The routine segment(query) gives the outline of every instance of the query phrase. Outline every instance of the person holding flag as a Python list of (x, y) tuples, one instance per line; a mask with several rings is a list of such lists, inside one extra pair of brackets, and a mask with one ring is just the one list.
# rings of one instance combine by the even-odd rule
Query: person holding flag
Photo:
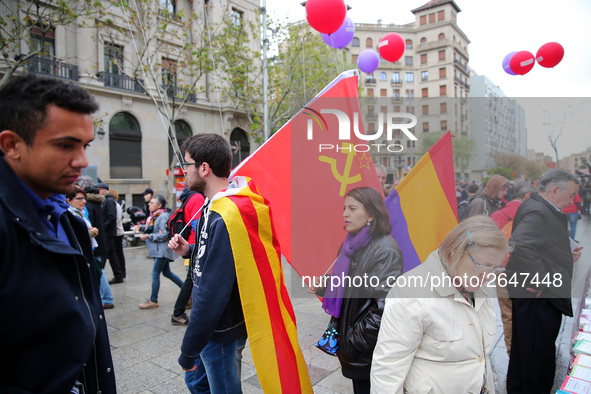
[(241, 393), (241, 357), (248, 336), (259, 380), (264, 391), (276, 393), (313, 393), (305, 361), (298, 344), (295, 317), (285, 286), (281, 265), (281, 253), (272, 223), (268, 201), (261, 196), (252, 181), (245, 177), (235, 177), (229, 180), (232, 156), (230, 144), (221, 136), (214, 134), (198, 134), (187, 139), (183, 145), (187, 181), (190, 190), (204, 193), (206, 200), (197, 231), (197, 239), (193, 248), (178, 234), (169, 241), (169, 247), (182, 257), (190, 254), (194, 285), (192, 295), (193, 304), (178, 363), (186, 371), (185, 380), (191, 393)]
[[(370, 393), (370, 370), (373, 352), (377, 339), (386, 296), (397, 277), (402, 274), (403, 266), (402, 252), (390, 234), (392, 230), (388, 213), (381, 194), (371, 187), (358, 187), (351, 190), (345, 195), (343, 217), (347, 234), (334, 264), (334, 268), (324, 287), (314, 279), (309, 288), (310, 293), (323, 293), (323, 308), (331, 317), (327, 336), (338, 328), (339, 337), (337, 354), (342, 367), (342, 374), (353, 381), (354, 394)], [(359, 279), (369, 278), (366, 284)], [(355, 285), (361, 281), (363, 285)]]

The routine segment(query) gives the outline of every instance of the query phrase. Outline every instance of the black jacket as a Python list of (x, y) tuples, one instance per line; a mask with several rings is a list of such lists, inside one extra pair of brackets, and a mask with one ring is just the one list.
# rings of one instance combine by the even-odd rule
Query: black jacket
[(95, 238), (98, 244), (94, 251), (94, 256), (102, 258), (103, 267), (108, 254), (107, 245), (106, 233), (103, 218), (103, 205), (105, 197), (97, 193), (94, 193), (87, 191), (87, 199), (86, 206), (91, 224), (98, 229), (98, 234)]
[(107, 194), (103, 203), (102, 210), (103, 220), (106, 237), (117, 237), (117, 208), (115, 199), (113, 195)]
[(0, 326), (0, 353), (5, 361), (0, 369), (0, 392), (67, 393), (84, 374), (87, 393), (116, 393), (116, 387), (107, 329), (86, 225), (67, 210), (60, 220), (72, 246), (67, 245), (48, 234), (26, 192), (0, 154), (0, 315), (2, 319)]
[[(340, 316), (340, 333), (338, 357), (342, 367), (342, 372), (345, 377), (353, 379), (369, 379), (373, 352), (376, 343), (384, 307), (384, 300), (394, 283), (393, 279), (388, 282), (388, 277), (395, 278), (402, 274), (403, 268), (403, 258), (402, 253), (393, 238), (389, 235), (373, 238), (367, 246), (358, 251), (352, 258), (348, 276), (352, 279), (357, 277), (362, 278), (366, 275), (368, 286), (351, 286), (346, 289)], [(376, 277), (379, 282), (376, 287), (370, 284), (370, 277)]]
[(541, 297), (547, 298), (560, 312), (568, 316), (572, 316), (571, 291), (571, 283), (573, 267), (572, 252), (570, 248), (569, 234), (567, 230), (567, 220), (565, 215), (536, 193), (522, 203), (515, 215), (510, 242), (516, 246), (511, 254), (507, 267), (508, 290), (511, 298), (526, 298), (535, 297), (535, 294), (526, 290), (528, 288), (543, 290)]

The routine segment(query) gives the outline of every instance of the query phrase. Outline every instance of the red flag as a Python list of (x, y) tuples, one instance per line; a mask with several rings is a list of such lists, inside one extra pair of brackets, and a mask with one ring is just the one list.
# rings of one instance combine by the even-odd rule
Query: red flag
[(346, 234), (342, 216), (344, 196), (350, 189), (361, 186), (369, 186), (381, 190), (369, 151), (371, 142), (361, 138), (365, 133), (361, 118), (358, 96), (358, 76), (356, 70), (343, 73), (333, 81), (261, 147), (235, 169), (232, 175), (243, 175), (253, 179), (261, 193), (271, 204), (273, 220), (280, 243), (282, 253), (300, 276), (324, 274), (336, 257), (338, 249)]

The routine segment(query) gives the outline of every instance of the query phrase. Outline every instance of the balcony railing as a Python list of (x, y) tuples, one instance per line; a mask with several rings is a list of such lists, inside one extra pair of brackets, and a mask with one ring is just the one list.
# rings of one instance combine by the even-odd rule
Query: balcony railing
[(187, 94), (187, 91), (181, 87), (177, 86), (167, 85), (162, 85), (162, 88), (170, 99), (174, 98), (180, 100), (184, 100), (186, 96), (186, 101), (189, 102), (196, 103), (196, 95), (193, 93)]
[(365, 79), (365, 83), (368, 84), (376, 84), (376, 79), (371, 77), (368, 77)]
[(109, 87), (141, 93), (143, 93), (143, 88), (139, 85), (144, 83), (142, 79), (138, 79), (138, 82), (131, 78), (125, 75), (113, 73), (104, 72), (99, 74), (99, 81), (103, 82), (105, 87)]
[(44, 56), (34, 56), (27, 61), (27, 71), (35, 73), (49, 75), (61, 78), (77, 81), (79, 76), (78, 67), (55, 59)]

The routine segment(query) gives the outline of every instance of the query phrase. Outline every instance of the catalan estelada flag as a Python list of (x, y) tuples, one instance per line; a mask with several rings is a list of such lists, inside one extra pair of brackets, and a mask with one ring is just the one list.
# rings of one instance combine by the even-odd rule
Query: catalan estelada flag
[(217, 212), (222, 216), (228, 230), (234, 258), (238, 285), (251, 350), (260, 383), (265, 393), (313, 393), (306, 364), (298, 343), (295, 315), (285, 285), (281, 262), (281, 253), (274, 228), (269, 202), (260, 195), (251, 179), (243, 177), (234, 177), (237, 187), (229, 188), (215, 196), (212, 200), (210, 210)]
[(370, 144), (377, 142), (366, 136), (361, 114), (358, 93), (358, 71), (350, 70), (339, 75), (264, 144), (236, 168), (233, 174), (246, 176), (254, 179), (262, 194), (272, 203), (277, 232), (283, 254), (300, 276), (319, 276), (325, 274), (336, 257), (340, 246), (346, 235), (342, 213), (345, 193), (354, 188), (364, 186), (372, 187), (383, 193), (376, 174), (370, 151)]
[(420, 160), (388, 196), (385, 201), (389, 213), (392, 230), (392, 235), (398, 244), (403, 254), (405, 272), (422, 263), (430, 253), (437, 249), (445, 237), (458, 223), (457, 207), (451, 136), (449, 130), (439, 140)]

